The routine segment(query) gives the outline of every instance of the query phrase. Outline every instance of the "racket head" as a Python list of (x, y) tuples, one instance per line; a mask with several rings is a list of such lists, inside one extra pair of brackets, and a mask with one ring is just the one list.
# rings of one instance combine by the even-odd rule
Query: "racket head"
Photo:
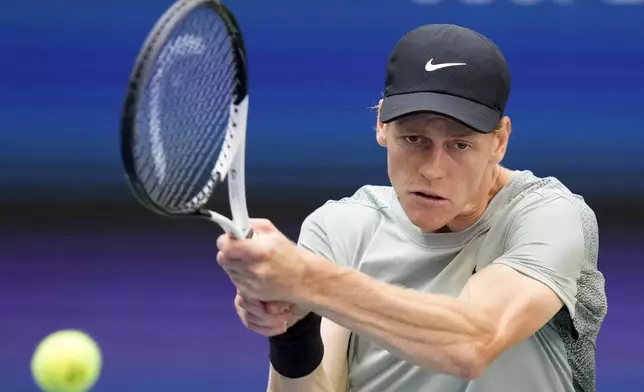
[(204, 207), (215, 189), (220, 186), (233, 165), (237, 179), (234, 186), (237, 194), (243, 193), (236, 201), (236, 211), (241, 220), (247, 221), (243, 179), (244, 175), (243, 153), (239, 158), (238, 151), (244, 151), (248, 100), (247, 69), (244, 43), (239, 26), (232, 13), (220, 2), (212, 0), (181, 0), (170, 7), (157, 22), (147, 37), (139, 53), (130, 76), (121, 118), (121, 154), (125, 172), (133, 194), (141, 204), (157, 214), (172, 217), (202, 217), (217, 221)]

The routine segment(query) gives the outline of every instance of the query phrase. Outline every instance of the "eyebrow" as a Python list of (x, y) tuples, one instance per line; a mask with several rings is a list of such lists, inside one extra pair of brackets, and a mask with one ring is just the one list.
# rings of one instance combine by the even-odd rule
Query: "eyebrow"
[[(474, 136), (478, 133), (476, 131), (458, 122), (454, 122), (459, 125), (458, 127), (454, 126), (451, 122), (448, 128), (448, 133), (450, 137), (469, 137)], [(400, 133), (408, 134), (411, 133), (420, 133), (427, 134), (426, 122), (421, 126), (414, 126), (410, 129), (409, 124), (414, 124), (410, 121), (400, 122), (400, 126), (396, 126), (395, 129)]]
[(463, 124), (462, 123), (463, 128), (459, 128), (458, 130), (454, 130), (454, 131), (450, 130), (450, 134), (451, 134), (456, 137), (463, 137), (474, 136), (479, 133), (470, 128)]

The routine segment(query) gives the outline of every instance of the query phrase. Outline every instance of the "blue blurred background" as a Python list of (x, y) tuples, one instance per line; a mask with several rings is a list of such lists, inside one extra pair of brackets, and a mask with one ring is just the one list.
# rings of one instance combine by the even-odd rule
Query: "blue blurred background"
[[(135, 204), (122, 174), (118, 140), (119, 115), (127, 78), (144, 37), (171, 1), (3, 0), (0, 9), (0, 391), (36, 391), (29, 373), (29, 360), (37, 341), (57, 328), (82, 328), (94, 336), (105, 351), (105, 368), (96, 392), (187, 391), (261, 391), (266, 387), (267, 347), (264, 339), (245, 330), (236, 317), (232, 304), (234, 289), (215, 263), (217, 226), (200, 222), (180, 222), (157, 217)], [(383, 87), (385, 63), (394, 44), (408, 30), (424, 23), (454, 23), (473, 28), (494, 39), (506, 54), (514, 79), (508, 111), (515, 125), (505, 165), (559, 178), (594, 207), (600, 222), (600, 268), (607, 277), (609, 312), (598, 342), (598, 391), (644, 391), (644, 342), (640, 331), (644, 318), (644, 291), (638, 278), (644, 273), (644, 132), (641, 119), (644, 102), (644, 0), (359, 0), (295, 1), (228, 0), (228, 4), (240, 22), (248, 51), (251, 99), (247, 161), (250, 212), (254, 216), (271, 218), (294, 240), (302, 219), (325, 200), (349, 195), (363, 184), (387, 184), (385, 155), (374, 139), (375, 112), (368, 108), (377, 103)], [(227, 209), (220, 199), (214, 207)]]

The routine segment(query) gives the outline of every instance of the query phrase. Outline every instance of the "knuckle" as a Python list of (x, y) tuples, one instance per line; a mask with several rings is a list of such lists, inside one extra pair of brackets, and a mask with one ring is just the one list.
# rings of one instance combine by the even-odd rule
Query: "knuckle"
[(281, 302), (272, 302), (267, 304), (267, 310), (272, 314), (276, 314), (281, 313), (287, 310), (288, 306), (285, 304)]
[[(245, 288), (244, 286), (245, 292), (249, 294), (249, 296), (253, 296), (257, 297), (256, 292), (257, 294), (257, 286), (256, 282), (252, 281), (245, 283)], [(251, 295), (254, 294), (256, 294), (255, 295)]]
[(250, 318), (248, 313), (244, 311), (241, 311), (240, 313), (240, 317), (239, 317), (243, 325), (247, 328), (252, 328), (253, 324), (251, 318)]
[(239, 307), (245, 311), (250, 314), (254, 314), (257, 313), (253, 311), (253, 306), (247, 301), (243, 299), (240, 299), (239, 303)]
[(252, 274), (260, 281), (265, 281), (270, 280), (273, 274), (273, 270), (268, 264), (264, 263), (259, 263), (252, 266)]
[(217, 248), (220, 249), (224, 248), (226, 243), (227, 238), (225, 234), (224, 235), (220, 235), (217, 239), (216, 244), (217, 244)]
[(262, 264), (252, 264), (248, 266), (248, 270), (255, 278), (259, 278), (260, 279), (264, 276), (265, 272)]
[(268, 302), (266, 305), (266, 309), (269, 314), (273, 314), (278, 313), (279, 309), (279, 306), (274, 302)]
[(223, 252), (222, 251), (218, 251), (216, 258), (217, 261), (220, 265), (224, 263), (225, 261), (225, 257)]
[(245, 282), (244, 285), (239, 284), (240, 295), (242, 298), (241, 303), (244, 307), (245, 308), (250, 308), (250, 304), (247, 299), (247, 298), (251, 298), (253, 297), (251, 294), (253, 290), (252, 287), (252, 283)]
[(246, 313), (241, 309), (237, 309), (238, 318), (239, 318), (243, 325), (247, 326), (248, 320)]
[(272, 225), (271, 221), (269, 219), (263, 218), (255, 218), (253, 219), (252, 220), (252, 224), (259, 228), (270, 228)]
[(241, 296), (237, 295), (234, 300), (234, 306), (239, 309), (243, 309), (243, 300)]
[(275, 245), (272, 243), (265, 245), (262, 250), (262, 256), (265, 258), (269, 259), (273, 258), (276, 254), (277, 253)]

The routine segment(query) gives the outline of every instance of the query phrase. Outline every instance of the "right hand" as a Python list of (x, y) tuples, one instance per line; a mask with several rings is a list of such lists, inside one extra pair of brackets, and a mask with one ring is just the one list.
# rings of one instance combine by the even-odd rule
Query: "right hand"
[(268, 337), (279, 335), (283, 333), (291, 326), (304, 317), (308, 312), (296, 305), (273, 301), (268, 302), (264, 302), (252, 299), (244, 298), (238, 290), (234, 303), (237, 312), (240, 319), (246, 328), (259, 334)]

